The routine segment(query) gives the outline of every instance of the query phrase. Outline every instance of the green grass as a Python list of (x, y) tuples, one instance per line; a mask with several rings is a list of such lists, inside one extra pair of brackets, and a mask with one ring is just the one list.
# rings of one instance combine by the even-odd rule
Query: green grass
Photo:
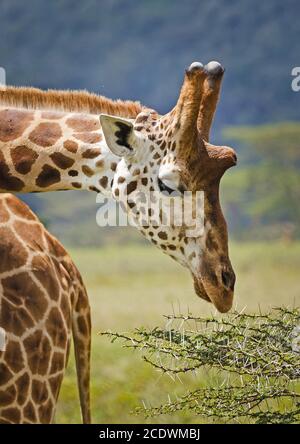
[[(213, 372), (202, 372), (193, 377), (185, 377), (182, 382), (172, 380), (167, 376), (162, 376), (140, 360), (139, 354), (123, 348), (118, 344), (111, 344), (107, 339), (97, 336), (97, 331), (109, 330), (128, 331), (142, 325), (151, 327), (164, 323), (163, 314), (191, 311), (195, 315), (208, 315), (215, 312), (212, 306), (196, 296), (193, 291), (192, 280), (187, 271), (156, 249), (148, 245), (135, 245), (97, 249), (74, 249), (71, 253), (86, 283), (92, 308), (93, 338), (91, 387), (93, 422), (104, 423), (125, 423), (144, 422), (144, 417), (131, 415), (131, 411), (144, 401), (148, 405), (156, 405), (189, 389), (217, 383), (220, 377)], [(235, 308), (240, 309), (246, 307), (246, 311), (265, 311), (274, 306), (300, 306), (300, 243), (287, 244), (279, 243), (248, 243), (246, 244), (232, 244), (231, 249), (231, 257), (237, 276), (235, 299)], [(56, 417), (57, 423), (77, 423), (81, 421), (78, 401), (74, 360), (71, 356), (61, 392)], [(202, 418), (193, 417), (189, 414), (179, 413), (169, 417), (154, 418), (152, 422), (186, 423), (203, 422)]]

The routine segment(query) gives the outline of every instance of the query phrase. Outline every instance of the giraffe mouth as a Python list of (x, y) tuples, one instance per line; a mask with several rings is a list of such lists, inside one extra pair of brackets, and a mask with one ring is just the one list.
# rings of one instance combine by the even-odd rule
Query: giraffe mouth
[(221, 313), (226, 313), (232, 308), (233, 298), (233, 291), (231, 290), (220, 289), (212, 285), (208, 281), (203, 282), (201, 278), (199, 279), (194, 276), (194, 288), (197, 295), (202, 299), (208, 302), (213, 304), (217, 310)]
[(198, 280), (195, 276), (194, 278), (194, 289), (197, 295), (198, 296), (202, 299), (210, 303), (212, 303), (212, 302), (205, 290), (201, 280)]

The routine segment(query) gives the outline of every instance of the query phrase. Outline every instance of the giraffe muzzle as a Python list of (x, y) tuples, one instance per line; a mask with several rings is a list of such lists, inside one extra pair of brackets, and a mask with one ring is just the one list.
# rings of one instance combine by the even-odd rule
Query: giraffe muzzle
[(221, 287), (214, 284), (207, 279), (203, 278), (198, 278), (194, 277), (194, 288), (197, 295), (202, 299), (213, 304), (220, 313), (227, 313), (232, 307), (234, 294), (233, 287), (229, 288), (223, 284)]

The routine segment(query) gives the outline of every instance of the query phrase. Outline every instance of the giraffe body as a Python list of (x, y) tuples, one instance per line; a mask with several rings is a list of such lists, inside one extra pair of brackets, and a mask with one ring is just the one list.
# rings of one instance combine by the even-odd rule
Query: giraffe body
[(0, 423), (48, 423), (53, 421), (57, 399), (68, 359), (72, 333), (73, 335), (82, 412), (84, 421), (90, 423), (89, 398), (90, 317), (90, 312), (87, 294), (79, 273), (66, 251), (56, 239), (52, 237), (26, 205), (13, 195), (3, 193), (0, 197), (0, 326), (6, 331), (6, 351), (0, 351)]
[(21, 109), (17, 108), (0, 107), (0, 191), (26, 192), (83, 189), (106, 193), (113, 175), (117, 158), (108, 149), (104, 140), (98, 116), (85, 114)]

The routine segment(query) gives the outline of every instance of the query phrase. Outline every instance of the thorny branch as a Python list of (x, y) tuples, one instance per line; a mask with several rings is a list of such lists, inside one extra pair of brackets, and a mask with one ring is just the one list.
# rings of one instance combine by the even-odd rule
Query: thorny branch
[[(126, 334), (106, 332), (100, 334), (110, 337), (112, 341), (119, 340), (123, 341), (124, 346), (140, 350), (144, 360), (155, 368), (169, 375), (177, 375), (196, 371), (202, 368), (215, 368), (231, 375), (225, 386), (201, 388), (187, 393), (180, 398), (158, 407), (140, 408), (135, 411), (150, 416), (170, 413), (181, 410), (188, 410), (205, 417), (217, 417), (226, 420), (239, 420), (243, 418), (259, 423), (292, 423), (300, 420), (300, 395), (299, 391), (300, 365), (300, 314), (298, 309), (277, 308), (267, 314), (256, 314), (234, 313), (228, 317), (219, 319), (179, 315), (166, 316), (167, 324), (165, 328), (156, 327), (150, 330), (143, 328), (136, 329), (133, 334)], [(236, 385), (236, 379), (232, 380), (235, 374), (240, 377), (240, 383)], [(267, 402), (271, 401), (271, 408)]]

